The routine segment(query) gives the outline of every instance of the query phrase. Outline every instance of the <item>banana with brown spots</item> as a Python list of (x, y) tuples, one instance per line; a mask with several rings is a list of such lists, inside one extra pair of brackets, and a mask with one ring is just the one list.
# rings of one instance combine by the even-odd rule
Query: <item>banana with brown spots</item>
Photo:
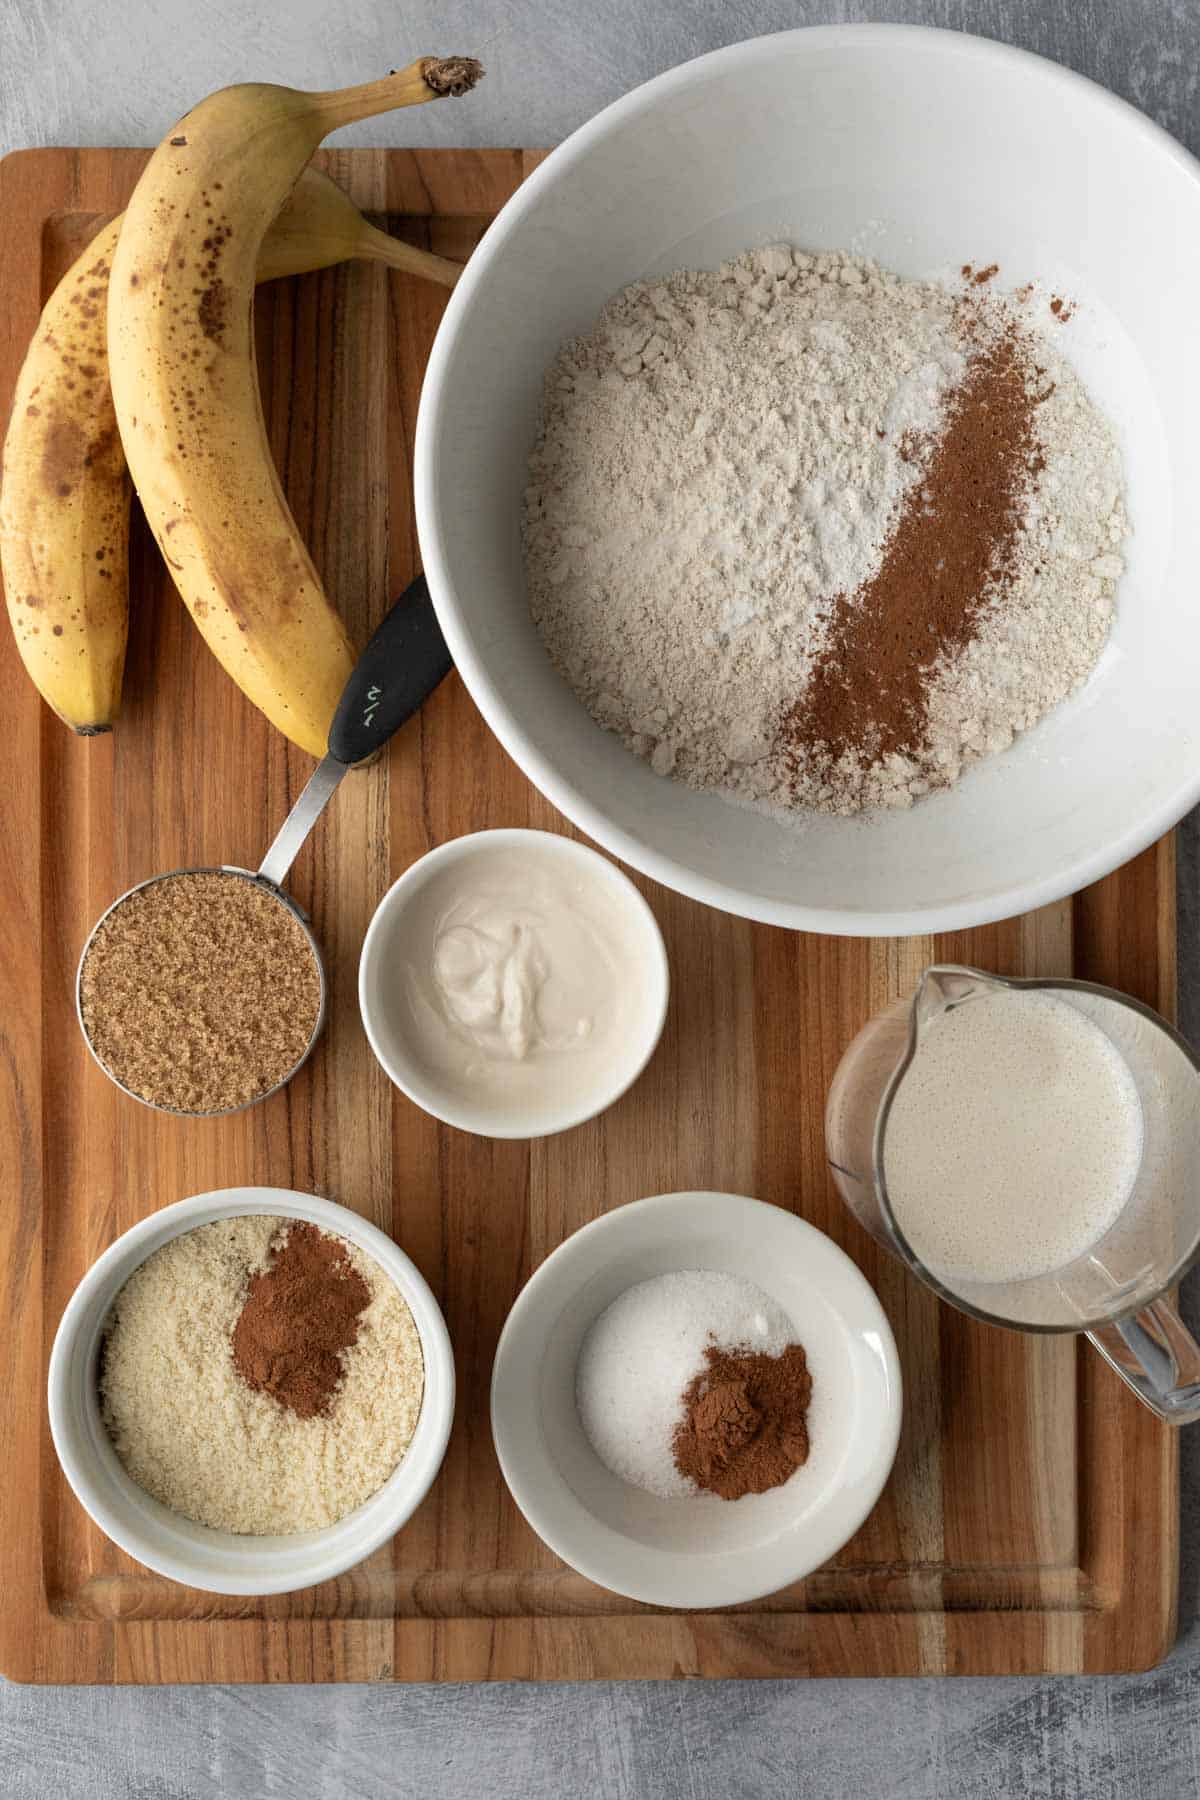
[[(119, 711), (128, 622), (127, 542), (131, 487), (109, 386), (106, 314), (111, 266), (123, 220), (120, 215), (101, 230), (54, 290), (42, 315), (17, 382), (0, 477), (0, 570), (17, 646), (34, 683), (55, 712), (82, 735), (109, 731)], [(306, 169), (263, 241), (255, 275), (260, 282), (360, 257), (453, 285), (460, 266), (387, 236), (367, 222), (337, 185), (314, 169)]]
[(255, 363), (251, 298), (262, 237), (317, 146), (330, 131), (359, 118), (469, 90), (482, 72), (471, 59), (424, 59), (378, 82), (340, 91), (308, 93), (282, 87), (247, 85), (220, 90), (186, 114), (154, 153), (130, 201), (113, 263), (108, 305), (108, 346), (113, 399), (129, 467), (151, 529), (167, 555), (174, 581), (210, 647), (245, 694), (295, 743), (318, 758), (325, 753), (330, 723), (355, 657), (344, 627), (325, 594), (282, 492), (266, 437)]

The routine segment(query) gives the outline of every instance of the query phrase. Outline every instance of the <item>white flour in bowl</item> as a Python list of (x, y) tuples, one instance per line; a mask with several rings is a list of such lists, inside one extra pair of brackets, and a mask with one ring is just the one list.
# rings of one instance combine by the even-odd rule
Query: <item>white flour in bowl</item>
[[(594, 717), (661, 773), (759, 805), (850, 811), (876, 803), (907, 804), (1033, 724), (1089, 674), (1109, 632), (1125, 524), (1116, 438), (1056, 348), (1021, 319), (1019, 305), (982, 291), (902, 281), (862, 258), (835, 253), (812, 256), (775, 245), (708, 272), (681, 271), (662, 283), (636, 283), (608, 303), (591, 334), (565, 346), (548, 375), (540, 436), (531, 458), (523, 527), (532, 613), (553, 660)], [(982, 545), (985, 576), (958, 599), (954, 632), (912, 610), (912, 576), (892, 624), (906, 515), (934, 513), (936, 451), (989, 351), (1004, 342), (1018, 358), (1032, 423), (1003, 556)], [(921, 680), (917, 706), (870, 642), (845, 643), (878, 608), (886, 649), (900, 639)], [(806, 694), (818, 712), (851, 687), (859, 691), (852, 725), (797, 723)], [(932, 592), (941, 569), (936, 522), (917, 539), (934, 547), (927, 579)], [(986, 442), (988, 393), (979, 391), (971, 426)], [(954, 531), (975, 530), (959, 496)]]

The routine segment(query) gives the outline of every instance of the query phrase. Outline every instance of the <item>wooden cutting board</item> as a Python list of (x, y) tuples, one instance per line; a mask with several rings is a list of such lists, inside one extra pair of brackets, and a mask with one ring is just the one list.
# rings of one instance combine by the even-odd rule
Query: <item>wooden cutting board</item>
[[(317, 1055), (288, 1090), (250, 1112), (217, 1121), (166, 1119), (123, 1098), (89, 1061), (72, 1014), (73, 973), (85, 934), (100, 911), (133, 880), (182, 864), (257, 861), (310, 769), (238, 694), (200, 642), (140, 526), (133, 544), (134, 613), (124, 716), (110, 738), (75, 740), (35, 698), (1, 625), (0, 678), (11, 770), (0, 794), (0, 1144), (6, 1194), (0, 1216), (4, 1454), (0, 1467), (0, 1670), (23, 1681), (88, 1682), (964, 1674), (1134, 1670), (1160, 1659), (1174, 1636), (1178, 1548), (1178, 1442), (1083, 1344), (986, 1329), (941, 1305), (871, 1243), (837, 1203), (824, 1170), (821, 1108), (838, 1056), (858, 1026), (937, 958), (1015, 974), (1076, 972), (1174, 1011), (1174, 845), (1170, 838), (1076, 900), (975, 932), (894, 942), (807, 937), (724, 917), (640, 880), (668, 938), (675, 992), (665, 1039), (647, 1075), (602, 1119), (549, 1141), (492, 1143), (439, 1126), (393, 1091), (372, 1061), (356, 1015), (356, 955), (372, 908), (395, 875), (436, 842), (490, 825), (569, 829), (502, 753), (453, 676), (374, 768), (347, 781), (293, 874), (332, 964), (331, 1022)], [(692, 1187), (741, 1191), (799, 1211), (843, 1244), (877, 1287), (900, 1342), (907, 1406), (897, 1465), (875, 1513), (828, 1568), (767, 1600), (713, 1615), (670, 1615), (607, 1594), (563, 1567), (528, 1530), (502, 1486), (487, 1426), (492, 1353), (508, 1307), (529, 1273), (572, 1229), (639, 1195)], [(45, 1424), (47, 1350), (68, 1295), (93, 1259), (131, 1223), (182, 1195), (247, 1182), (329, 1193), (390, 1231), (418, 1262), (442, 1301), (457, 1354), (460, 1399), (448, 1461), (426, 1504), (391, 1545), (346, 1577), (289, 1597), (223, 1600), (157, 1578), (114, 1549), (88, 1521), (59, 1474)], [(432, 286), (361, 265), (275, 285), (258, 300), (265, 411), (287, 493), (327, 584), (360, 642), (416, 568), (409, 456), (422, 371), (444, 299)], [(126, 203), (145, 152), (35, 150), (0, 165), (0, 212), (7, 238), (0, 289), (0, 410), (6, 407), (42, 299), (100, 220)], [(351, 152), (327, 156), (325, 166), (394, 232), (463, 259), (532, 165), (534, 152)]]

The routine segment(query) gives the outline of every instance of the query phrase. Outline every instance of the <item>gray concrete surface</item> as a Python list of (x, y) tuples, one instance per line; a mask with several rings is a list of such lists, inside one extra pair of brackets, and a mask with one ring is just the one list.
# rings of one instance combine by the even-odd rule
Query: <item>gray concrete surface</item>
[[(691, 1800), (845, 1800), (920, 1800), (951, 1794), (959, 1800), (1169, 1800), (1200, 1791), (1200, 1556), (1200, 1426), (1185, 1438), (1181, 1637), (1172, 1659), (1148, 1676), (1102, 1680), (1015, 1680), (374, 1689), (31, 1690), (0, 1684), (0, 1794), (8, 1800), (371, 1800), (412, 1795), (427, 1800), (551, 1800), (575, 1794)], [(469, 106), (426, 109), (345, 132), (342, 142), (495, 145), (553, 143), (629, 87), (688, 56), (785, 26), (873, 18), (941, 25), (1007, 40), (1068, 64), (1112, 88), (1200, 152), (1200, 0), (882, 0), (863, 6), (832, 0), (411, 0), (405, 7), (360, 0), (0, 0), (0, 151), (27, 144), (149, 143), (200, 94), (232, 80), (263, 78), (324, 87), (362, 80), (420, 50), (475, 50), (488, 62), (488, 80)], [(1193, 819), (1184, 829), (1181, 863), (1181, 999), (1185, 1029), (1200, 1037), (1200, 834)]]

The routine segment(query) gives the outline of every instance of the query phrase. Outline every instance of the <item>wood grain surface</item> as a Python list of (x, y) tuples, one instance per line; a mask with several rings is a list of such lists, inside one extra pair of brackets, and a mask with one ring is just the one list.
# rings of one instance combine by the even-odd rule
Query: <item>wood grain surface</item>
[[(432, 844), (491, 824), (569, 829), (500, 751), (454, 676), (394, 742), (387, 760), (347, 781), (292, 876), (325, 946), (333, 978), (330, 1024), (318, 1054), (287, 1091), (248, 1113), (217, 1121), (168, 1120), (124, 1099), (89, 1061), (72, 1016), (73, 968), (92, 920), (130, 881), (179, 864), (256, 861), (310, 770), (227, 681), (192, 629), (143, 531), (134, 531), (134, 609), (125, 713), (111, 739), (74, 740), (36, 699), (5, 636), (0, 681), (16, 776), (0, 800), (1, 1135), (8, 1188), (0, 1215), (4, 1418), (1, 1670), (39, 1682), (277, 1681), (1105, 1671), (1149, 1666), (1171, 1643), (1177, 1586), (1177, 1443), (1079, 1343), (990, 1331), (941, 1306), (868, 1241), (837, 1203), (823, 1168), (822, 1109), (827, 1082), (850, 1035), (933, 959), (956, 959), (1008, 973), (1076, 973), (1119, 986), (1170, 1013), (1174, 1004), (1174, 877), (1171, 839), (1074, 901), (970, 934), (879, 942), (797, 935), (725, 917), (640, 880), (668, 939), (675, 993), (663, 1045), (642, 1082), (602, 1119), (550, 1141), (494, 1144), (440, 1127), (392, 1091), (370, 1057), (356, 1014), (356, 955), (370, 912), (393, 877)], [(906, 1419), (896, 1471), (873, 1515), (831, 1566), (778, 1596), (721, 1614), (673, 1616), (618, 1599), (567, 1571), (527, 1529), (501, 1484), (486, 1422), (491, 1357), (507, 1309), (529, 1271), (578, 1224), (639, 1195), (692, 1186), (747, 1192), (799, 1211), (847, 1247), (877, 1288), (898, 1336), (906, 1386)], [(63, 1305), (93, 1258), (136, 1219), (184, 1194), (250, 1182), (327, 1192), (389, 1230), (425, 1271), (447, 1312), (461, 1388), (446, 1467), (424, 1507), (389, 1547), (343, 1579), (287, 1598), (235, 1601), (194, 1593), (141, 1570), (91, 1526), (59, 1475), (44, 1423), (44, 1363)], [(286, 491), (329, 590), (360, 641), (417, 565), (409, 481), (416, 398), (443, 295), (409, 278), (356, 266), (273, 286), (257, 302), (265, 412)], [(8, 239), (0, 307), (0, 409), (7, 400), (42, 298), (99, 220), (125, 204), (143, 152), (25, 152), (0, 165), (0, 202)], [(532, 163), (529, 152), (352, 152), (327, 156), (324, 165), (393, 230), (461, 259)]]

